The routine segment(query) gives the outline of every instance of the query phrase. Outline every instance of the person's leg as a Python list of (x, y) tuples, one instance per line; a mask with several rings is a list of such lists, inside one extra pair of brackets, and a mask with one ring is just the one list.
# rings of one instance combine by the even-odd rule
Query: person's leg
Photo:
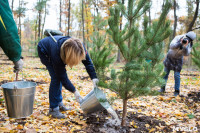
[(174, 89), (175, 89), (174, 95), (176, 96), (179, 95), (180, 91), (179, 89), (180, 87), (180, 72), (174, 72), (175, 85)]
[(171, 70), (169, 70), (165, 67), (164, 71), (165, 71), (166, 74), (165, 75), (163, 78), (165, 80), (165, 84), (163, 85), (159, 91), (160, 92), (165, 92), (165, 89), (167, 82), (170, 71)]
[(61, 103), (63, 98), (62, 97), (62, 85), (60, 81), (56, 78), (56, 75), (52, 65), (48, 65), (46, 66), (48, 70), (51, 77), (51, 80), (49, 90), (49, 96), (50, 104), (50, 108), (55, 108), (59, 106), (59, 103)]
[(61, 95), (62, 86), (61, 82), (56, 78), (56, 76), (52, 63), (49, 58), (48, 55), (43, 54), (45, 53), (44, 49), (38, 46), (38, 54), (42, 63), (45, 65), (50, 75), (51, 79), (51, 81), (49, 89), (49, 96), (50, 104), (50, 108), (54, 108), (59, 106), (58, 105), (61, 101), (62, 103), (62, 93)]
[(51, 117), (60, 118), (65, 118), (65, 117), (61, 112), (60, 114), (59, 107), (59, 103), (63, 102), (62, 101), (62, 93), (61, 95), (62, 86), (61, 82), (58, 80), (57, 80), (53, 67), (49, 58), (47, 55), (45, 55), (42, 48), (38, 47), (38, 54), (42, 63), (46, 66), (47, 70), (48, 70), (51, 77), (51, 81), (49, 89), (49, 103), (50, 101), (49, 115), (53, 116)]

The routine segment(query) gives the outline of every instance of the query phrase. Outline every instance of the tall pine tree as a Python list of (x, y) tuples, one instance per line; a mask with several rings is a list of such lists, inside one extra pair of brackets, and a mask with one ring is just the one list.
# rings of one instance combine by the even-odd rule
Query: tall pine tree
[[(126, 122), (127, 108), (127, 103), (128, 99), (143, 95), (148, 95), (152, 93), (151, 87), (157, 86), (163, 84), (164, 82), (162, 78), (163, 76), (163, 65), (161, 60), (163, 59), (163, 40), (169, 36), (171, 32), (170, 26), (170, 22), (166, 20), (167, 15), (171, 6), (170, 2), (167, 0), (166, 1), (163, 6), (160, 17), (157, 21), (153, 21), (151, 25), (148, 22), (148, 17), (143, 14), (149, 10), (151, 4), (149, 0), (142, 0), (138, 1), (134, 0), (128, 0), (127, 7), (120, 2), (112, 8), (110, 10), (110, 17), (108, 21), (110, 29), (109, 33), (112, 37), (115, 44), (119, 47), (120, 51), (126, 62), (124, 66), (122, 71), (118, 71), (112, 70), (111, 75), (112, 80), (110, 84), (110, 89), (118, 94), (119, 98), (123, 99), (123, 110), (122, 121), (121, 125), (125, 126)], [(126, 23), (122, 30), (119, 29), (120, 21), (120, 12), (126, 20)], [(143, 23), (141, 23), (141, 18), (143, 18)]]
[(106, 67), (107, 69), (114, 60), (114, 57), (111, 56), (112, 48), (112, 47), (109, 42), (108, 44), (106, 41), (107, 37), (107, 33), (105, 33), (106, 29), (105, 28), (107, 24), (107, 21), (102, 19), (102, 17), (98, 14), (93, 21), (93, 25), (94, 31), (90, 37), (90, 43), (88, 40), (89, 47), (90, 45), (90, 51), (89, 49), (90, 56), (92, 60), (96, 71), (98, 76), (99, 79), (100, 77), (100, 83), (98, 84), (103, 86), (105, 84), (103, 83), (106, 79)]

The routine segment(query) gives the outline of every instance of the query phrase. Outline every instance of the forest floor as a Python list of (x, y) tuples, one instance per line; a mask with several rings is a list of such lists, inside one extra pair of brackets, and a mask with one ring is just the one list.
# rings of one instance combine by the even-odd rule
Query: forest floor
[[(24, 60), (23, 79), (29, 81), (33, 81), (37, 83), (34, 105), (33, 114), (27, 118), (19, 119), (10, 118), (7, 116), (7, 112), (2, 87), (0, 91), (0, 132), (26, 132), (30, 133), (37, 132), (103, 132), (118, 133), (125, 132), (176, 132), (176, 130), (188, 132), (200, 132), (200, 72), (196, 70), (188, 71), (186, 69), (181, 72), (181, 96), (173, 97), (174, 83), (173, 73), (171, 71), (166, 89), (166, 93), (164, 95), (152, 96), (141, 96), (137, 98), (131, 99), (128, 102), (128, 107), (127, 126), (123, 127), (115, 125), (111, 116), (105, 110), (88, 115), (84, 114), (79, 105), (76, 101), (73, 94), (63, 88), (62, 92), (63, 96), (63, 103), (68, 107), (72, 107), (71, 111), (62, 112), (66, 115), (66, 119), (54, 119), (47, 116), (49, 108), (48, 92), (50, 81), (50, 77), (47, 71), (38, 58), (26, 57)], [(89, 93), (93, 87), (92, 82), (88, 77), (88, 75), (83, 65), (81, 64), (71, 69), (67, 67), (67, 73), (69, 78), (74, 85), (80, 92), (83, 97)], [(4, 83), (14, 81), (16, 76), (13, 72), (13, 66), (11, 61), (7, 60), (7, 58), (1, 55), (0, 58), (0, 85)], [(122, 115), (122, 100), (116, 100), (112, 106), (119, 116), (120, 120)], [(106, 94), (108, 99), (117, 95), (105, 88), (101, 88)], [(112, 67), (120, 69), (121, 64), (114, 64)], [(22, 79), (22, 74), (20, 71), (19, 75), (19, 79)], [(159, 87), (153, 89), (159, 90)]]

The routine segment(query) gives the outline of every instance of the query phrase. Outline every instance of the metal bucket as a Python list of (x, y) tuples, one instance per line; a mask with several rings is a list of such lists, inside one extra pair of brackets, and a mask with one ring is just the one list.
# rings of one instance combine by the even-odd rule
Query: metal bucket
[(103, 91), (102, 91), (96, 87), (97, 88), (95, 88), (88, 94), (84, 97), (83, 102), (79, 105), (81, 105), (81, 109), (82, 109), (84, 113), (89, 114), (87, 113), (91, 113), (105, 109), (109, 107), (110, 107), (110, 106)]
[(34, 98), (35, 92), (35, 88), (37, 84), (35, 82), (21, 81), (15, 81), (17, 82), (12, 82), (6, 83), (0, 86), (3, 88), (3, 91), (6, 104), (8, 117), (15, 118), (24, 118), (32, 114), (33, 110)]

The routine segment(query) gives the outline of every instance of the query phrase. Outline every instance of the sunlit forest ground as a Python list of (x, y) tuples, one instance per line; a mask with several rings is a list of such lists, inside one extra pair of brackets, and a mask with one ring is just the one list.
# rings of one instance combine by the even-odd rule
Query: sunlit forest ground
[[(90, 116), (86, 116), (81, 109), (79, 104), (76, 102), (73, 94), (63, 88), (62, 92), (64, 105), (73, 109), (70, 111), (62, 112), (66, 115), (66, 119), (54, 119), (47, 116), (49, 107), (48, 92), (50, 77), (44, 65), (41, 64), (39, 58), (31, 57), (25, 57), (24, 62), (24, 71), (19, 73), (19, 79), (22, 79), (22, 74), (24, 80), (37, 82), (35, 97), (33, 114), (27, 118), (21, 119), (16, 119), (7, 117), (7, 114), (2, 87), (0, 91), (0, 132), (72, 132), (116, 132), (127, 131), (131, 132), (138, 131), (145, 131), (152, 132), (161, 131), (172, 132), (175, 127), (185, 127), (194, 130), (198, 129), (198, 133), (200, 129), (200, 72), (195, 69), (188, 69), (186, 66), (181, 73), (181, 97), (173, 97), (174, 83), (173, 72), (171, 72), (169, 78), (166, 89), (166, 93), (162, 96), (161, 95), (155, 96), (143, 96), (128, 100), (128, 118), (127, 122), (128, 128), (123, 130), (116, 127), (109, 126), (108, 121), (113, 118), (109, 114), (105, 113), (103, 115), (95, 114), (92, 115), (96, 120), (91, 120)], [(82, 64), (81, 64), (71, 69), (67, 67), (67, 73), (69, 78), (76, 88), (80, 90), (80, 94), (84, 97), (90, 92), (93, 87), (92, 82), (89, 78), (83, 78), (88, 76), (84, 67)], [(15, 80), (15, 75), (13, 72), (13, 64), (3, 55), (0, 56), (0, 80), (1, 84)], [(117, 112), (120, 118), (122, 113), (122, 100), (116, 100), (112, 106)], [(117, 95), (106, 88), (102, 88), (107, 95), (108, 99)], [(123, 65), (116, 63), (110, 67), (119, 69)], [(159, 87), (153, 89), (159, 89)]]

